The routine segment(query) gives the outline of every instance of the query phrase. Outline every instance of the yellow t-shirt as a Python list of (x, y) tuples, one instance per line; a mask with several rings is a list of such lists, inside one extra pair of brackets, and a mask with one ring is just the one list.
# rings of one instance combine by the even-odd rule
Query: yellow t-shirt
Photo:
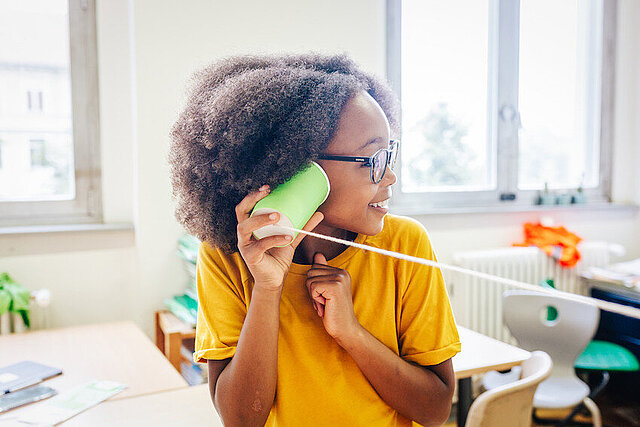
[[(326, 333), (321, 319), (314, 309), (304, 282), (310, 265), (292, 263), (285, 280), (281, 298), (278, 346), (278, 365), (276, 397), (266, 425), (283, 427), (304, 425), (349, 426), (411, 426), (412, 422), (384, 402), (350, 356)], [(461, 345), (440, 269), (390, 257), (353, 247), (349, 247), (329, 261), (329, 265), (348, 271), (351, 277), (354, 312), (360, 324), (385, 345), (404, 359), (424, 366), (438, 364), (450, 358), (460, 351)], [(200, 247), (197, 263), (197, 286), (199, 303), (194, 360), (202, 363), (209, 359), (226, 359), (234, 355), (243, 323), (251, 298), (253, 279), (240, 254), (228, 255), (204, 242)], [(425, 228), (414, 219), (387, 214), (385, 218), (383, 230), (375, 236), (358, 234), (355, 242), (432, 260), (436, 259)]]

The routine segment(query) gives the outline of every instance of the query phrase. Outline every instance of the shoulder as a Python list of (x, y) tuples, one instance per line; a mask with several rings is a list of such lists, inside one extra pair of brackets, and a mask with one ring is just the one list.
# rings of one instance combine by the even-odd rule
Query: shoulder
[(202, 241), (199, 247), (197, 262), (203, 268), (209, 271), (221, 273), (227, 276), (234, 281), (244, 282), (246, 278), (250, 274), (246, 265), (239, 252), (229, 254), (217, 247), (212, 245), (205, 241)]

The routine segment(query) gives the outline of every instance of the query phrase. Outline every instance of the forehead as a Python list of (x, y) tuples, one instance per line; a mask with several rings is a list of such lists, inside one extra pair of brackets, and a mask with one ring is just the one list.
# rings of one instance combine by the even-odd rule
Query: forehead
[(366, 143), (375, 138), (380, 138), (376, 143), (369, 146), (366, 150), (376, 149), (387, 144), (389, 139), (389, 126), (387, 118), (379, 104), (365, 91), (360, 91), (352, 96), (347, 102), (342, 110), (337, 128), (333, 138), (326, 151), (329, 153), (353, 153), (358, 151)]

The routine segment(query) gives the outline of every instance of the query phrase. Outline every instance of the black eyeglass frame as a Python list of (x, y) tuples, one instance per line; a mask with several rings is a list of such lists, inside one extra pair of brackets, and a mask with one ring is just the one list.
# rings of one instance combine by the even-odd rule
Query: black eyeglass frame
[[(377, 151), (369, 157), (355, 156), (346, 156), (323, 154), (319, 155), (319, 159), (328, 160), (332, 160), (364, 163), (364, 166), (370, 166), (370, 179), (375, 184), (379, 183), (384, 177), (388, 166), (391, 164), (391, 170), (394, 167), (399, 151), (400, 140), (393, 139), (389, 141), (389, 148), (383, 148)], [(374, 181), (374, 168), (373, 159), (382, 151), (387, 151), (387, 160), (384, 166), (384, 169), (378, 181)]]

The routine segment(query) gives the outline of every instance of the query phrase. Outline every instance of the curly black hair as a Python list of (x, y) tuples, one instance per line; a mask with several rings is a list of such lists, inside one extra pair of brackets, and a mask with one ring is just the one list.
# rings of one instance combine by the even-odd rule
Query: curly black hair
[(190, 94), (185, 107), (172, 128), (168, 158), (173, 197), (177, 200), (175, 216), (188, 233), (231, 254), (237, 250), (235, 206), (249, 193), (266, 184), (274, 188), (289, 179), (303, 166), (316, 159), (329, 144), (336, 130), (341, 110), (351, 96), (362, 90), (368, 92), (379, 104), (389, 120), (392, 136), (399, 131), (399, 101), (387, 83), (361, 70), (346, 54), (329, 55), (312, 52), (298, 55), (245, 55), (223, 58), (193, 75)]

